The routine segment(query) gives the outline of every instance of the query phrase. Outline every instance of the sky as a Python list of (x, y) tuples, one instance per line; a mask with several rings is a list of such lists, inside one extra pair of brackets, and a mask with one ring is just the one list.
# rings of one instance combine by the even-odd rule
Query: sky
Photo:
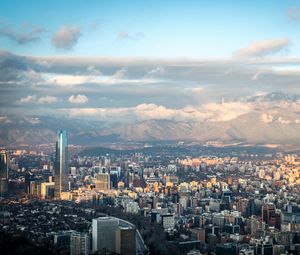
[(170, 1), (103, 1), (63, 0), (25, 1), (1, 0), (0, 5), (0, 122), (9, 121), (9, 115), (51, 115), (62, 114), (71, 118), (97, 118), (106, 120), (117, 119), (138, 121), (148, 119), (167, 119), (213, 121), (229, 121), (258, 107), (248, 102), (251, 98), (277, 92), (300, 94), (300, 0), (262, 0), (240, 1), (236, 0)]

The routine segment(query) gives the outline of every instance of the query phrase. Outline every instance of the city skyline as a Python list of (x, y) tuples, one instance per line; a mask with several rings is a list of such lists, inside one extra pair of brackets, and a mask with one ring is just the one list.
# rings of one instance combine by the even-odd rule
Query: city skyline
[(99, 255), (300, 255), (300, 0), (143, 0), (75, 0), (1, 0), (0, 6), (0, 255), (36, 254)]

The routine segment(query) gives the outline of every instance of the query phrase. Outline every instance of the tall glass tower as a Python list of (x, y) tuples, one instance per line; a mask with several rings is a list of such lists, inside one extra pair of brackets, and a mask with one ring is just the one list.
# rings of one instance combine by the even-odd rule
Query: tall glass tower
[(8, 179), (8, 165), (9, 159), (8, 154), (7, 152), (3, 150), (4, 151), (0, 151), (0, 178), (3, 179)]
[(3, 150), (4, 151), (0, 151), (0, 196), (6, 195), (6, 194), (8, 191), (8, 173), (9, 157), (7, 152)]
[(61, 198), (61, 193), (64, 192), (68, 191), (69, 187), (68, 180), (69, 173), (68, 158), (68, 149), (67, 138), (67, 134), (65, 130), (62, 130), (57, 132), (56, 150), (54, 166), (55, 180), (55, 196), (56, 200)]

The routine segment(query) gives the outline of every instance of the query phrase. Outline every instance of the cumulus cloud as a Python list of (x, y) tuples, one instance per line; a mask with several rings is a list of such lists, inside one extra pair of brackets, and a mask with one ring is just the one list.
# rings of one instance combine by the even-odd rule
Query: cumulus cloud
[(279, 116), (281, 117), (278, 117), (277, 121), (278, 123), (286, 125), (291, 124), (291, 121), (283, 118), (284, 117)]
[(272, 115), (264, 113), (264, 114), (261, 115), (261, 118), (260, 118), (263, 123), (269, 124), (273, 122), (274, 117)]
[(50, 96), (43, 96), (45, 97), (40, 97), (37, 102), (40, 104), (50, 104), (58, 102), (58, 99), (56, 97)]
[(20, 102), (23, 103), (35, 103), (37, 99), (37, 96), (35, 95), (29, 95), (25, 97), (20, 99)]
[(258, 57), (262, 57), (280, 52), (284, 51), (282, 50), (287, 50), (291, 43), (289, 39), (287, 38), (282, 38), (278, 39), (269, 40), (261, 41), (257, 41), (252, 43), (246, 47), (234, 52), (233, 56), (237, 58)]
[(20, 99), (20, 103), (29, 104), (50, 104), (58, 102), (58, 99), (56, 97), (52, 96), (46, 96), (38, 97), (35, 95), (29, 95)]
[(70, 103), (79, 104), (84, 104), (88, 102), (88, 98), (84, 95), (78, 94), (79, 95), (74, 95), (70, 96), (68, 100)]
[(17, 29), (13, 29), (13, 28), (2, 24), (1, 26), (0, 24), (0, 37), (5, 37), (19, 44), (24, 44), (36, 41), (38, 41), (43, 33), (45, 32), (45, 30), (41, 28), (33, 28), (28, 26), (21, 26), (21, 27)]
[(54, 46), (58, 49), (70, 50), (71, 49), (76, 45), (81, 35), (81, 32), (79, 28), (78, 27), (74, 27), (62, 26), (57, 33), (55, 33), (52, 39), (52, 42)]

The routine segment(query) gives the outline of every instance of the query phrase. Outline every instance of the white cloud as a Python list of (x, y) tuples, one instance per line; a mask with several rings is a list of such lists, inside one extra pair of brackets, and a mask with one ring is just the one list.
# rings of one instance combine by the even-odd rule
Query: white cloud
[(3, 124), (7, 124), (12, 122), (9, 118), (8, 116), (0, 116), (0, 123)]
[(291, 121), (289, 120), (287, 120), (280, 116), (281, 117), (278, 117), (277, 121), (278, 123), (286, 125), (291, 124)]
[(289, 39), (287, 38), (281, 38), (279, 39), (268, 40), (262, 41), (257, 41), (252, 43), (246, 47), (234, 52), (234, 57), (238, 58), (257, 57), (261, 57), (274, 54), (282, 51), (288, 49), (291, 43)]
[(79, 104), (84, 104), (88, 102), (88, 98), (84, 95), (78, 94), (79, 95), (74, 95), (70, 96), (68, 100), (70, 103)]
[(206, 104), (200, 107), (193, 107), (191, 106), (178, 109), (165, 107), (165, 106), (153, 104), (140, 104), (134, 107), (112, 108), (92, 108), (70, 109), (63, 110), (70, 114), (70, 117), (98, 117), (104, 120), (108, 120), (116, 118), (135, 121), (158, 119), (163, 119), (181, 121), (193, 121), (200, 122), (198, 121), (222, 122), (231, 120), (252, 110), (247, 104), (235, 102), (227, 102), (229, 103), (217, 104)]
[(166, 72), (165, 68), (161, 67), (163, 66), (159, 66), (155, 68), (150, 70), (145, 76), (146, 77), (155, 77), (166, 74)]
[(20, 103), (31, 104), (36, 104), (34, 103), (41, 104), (50, 104), (58, 102), (58, 99), (55, 97), (51, 96), (47, 96), (39, 97), (39, 98), (35, 95), (29, 95), (25, 97), (20, 99)]
[(96, 68), (92, 65), (91, 65), (87, 67), (87, 72), (89, 75), (98, 76), (102, 76), (102, 75), (101, 71)]
[(126, 78), (126, 68), (123, 68), (117, 71), (111, 76), (106, 76), (102, 75), (100, 71), (92, 70), (92, 68), (88, 68), (87, 71), (91, 72), (87, 75), (78, 75), (64, 74), (58, 75), (50, 74), (46, 74), (43, 76), (44, 80), (42, 83), (47, 84), (54, 84), (60, 86), (72, 86), (84, 84), (91, 83), (102, 85), (128, 84), (147, 84), (152, 83), (156, 81), (154, 78), (150, 78), (144, 77), (137, 79), (130, 79)]
[(260, 120), (261, 118), (261, 121), (267, 124), (269, 124), (273, 122), (274, 117), (272, 115), (264, 113), (263, 115), (262, 113)]
[(120, 69), (115, 72), (112, 77), (115, 79), (124, 79), (126, 77), (127, 69), (123, 67), (123, 68)]
[(25, 97), (20, 99), (20, 102), (23, 103), (35, 103), (36, 102), (37, 96), (35, 95), (29, 95)]
[(62, 26), (57, 33), (55, 33), (52, 39), (52, 42), (54, 46), (58, 49), (70, 50), (71, 49), (77, 44), (78, 40), (81, 35), (81, 32), (79, 28), (75, 27)]
[(45, 97), (40, 97), (37, 102), (40, 104), (50, 104), (58, 102), (58, 99), (56, 97), (50, 96), (43, 96)]
[(51, 75), (46, 75), (45, 78), (46, 79), (45, 83), (48, 83), (58, 85), (66, 86), (73, 85), (77, 85), (86, 83), (93, 82), (97, 79), (96, 78), (95, 76), (83, 75), (71, 75), (65, 74), (67, 75), (62, 74), (64, 75), (59, 75), (55, 76)]

